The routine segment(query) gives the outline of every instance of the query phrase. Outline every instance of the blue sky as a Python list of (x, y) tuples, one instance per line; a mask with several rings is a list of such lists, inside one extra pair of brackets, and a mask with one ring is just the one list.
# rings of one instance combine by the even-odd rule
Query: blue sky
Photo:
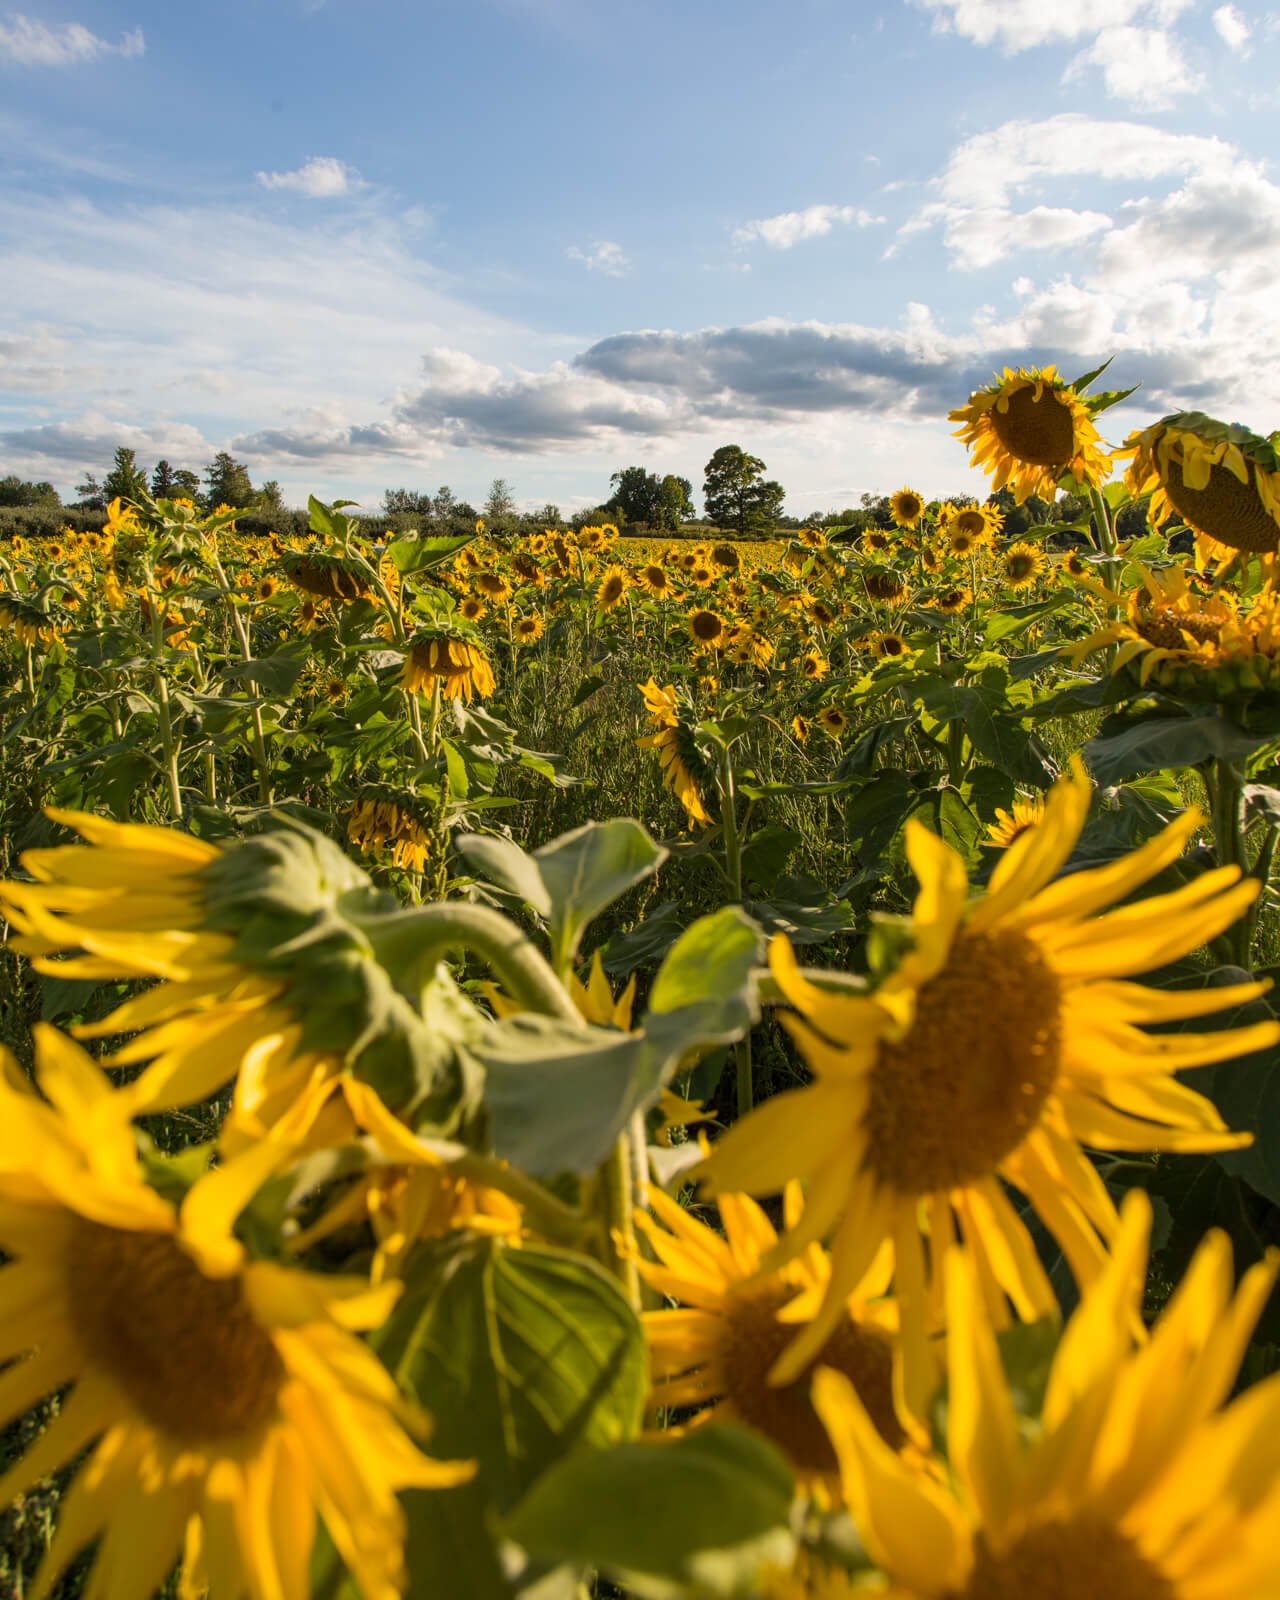
[(310, 491), (377, 505), (386, 486), (452, 489), (478, 503), (495, 475), (509, 479), (521, 505), (588, 506), (607, 496), (609, 473), (633, 462), (700, 480), (713, 449), (733, 441), (764, 458), (798, 516), (911, 483), (930, 494), (980, 488), (945, 418), (996, 365), (1057, 361), (1069, 377), (1115, 354), (1114, 379), (1145, 387), (1106, 421), (1110, 438), (1167, 411), (1192, 405), (1270, 432), (1280, 394), (1280, 184), (1266, 158), (1276, 143), (1278, 14), (1240, 0), (909, 0), (877, 7), (844, 0), (449, 0), (204, 0), (29, 4), (0, 17), (0, 468), (71, 488), (85, 471), (103, 473), (117, 444), (197, 469), (226, 448), (300, 504)]

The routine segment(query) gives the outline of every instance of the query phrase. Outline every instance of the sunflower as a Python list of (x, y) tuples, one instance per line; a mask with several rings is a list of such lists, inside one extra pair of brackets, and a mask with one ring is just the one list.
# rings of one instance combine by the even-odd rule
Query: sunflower
[(1002, 527), (1004, 519), (1003, 514), (995, 508), (974, 505), (958, 508), (953, 508), (946, 522), (947, 531), (951, 535), (958, 533), (966, 535), (972, 543), (989, 543)]
[(830, 661), (818, 652), (810, 650), (801, 660), (801, 668), (802, 674), (808, 681), (819, 681), (828, 674), (830, 667)]
[(466, 622), (473, 623), (478, 621), (487, 614), (488, 608), (483, 599), (475, 595), (467, 595), (461, 599), (458, 605), (458, 613)]
[(141, 1112), (201, 1102), (220, 1090), (256, 1051), (259, 1080), (345, 1058), (354, 1069), (366, 1047), (388, 1063), (417, 1040), (422, 1021), (368, 952), (368, 938), (352, 919), (361, 909), (375, 916), (387, 909), (366, 875), (330, 841), (305, 829), (287, 827), (220, 848), (177, 831), (48, 808), (45, 815), (80, 834), (90, 844), (26, 851), (19, 860), (33, 881), (0, 882), (0, 906), (18, 936), (12, 947), (31, 958), (37, 972), (100, 980), (163, 980), (97, 1021), (73, 1029), (79, 1038), (131, 1035), (104, 1064), (113, 1067), (150, 1063), (122, 1093)]
[(1126, 1196), (1113, 1258), (1083, 1297), (1053, 1357), (1038, 1425), (1021, 1430), (975, 1274), (957, 1252), (946, 1262), (949, 1474), (929, 1474), (888, 1447), (851, 1382), (835, 1370), (817, 1373), (813, 1395), (839, 1461), (844, 1495), (869, 1554), (887, 1574), (895, 1600), (996, 1600), (1044, 1593), (1060, 1600), (1093, 1600), (1105, 1594), (1126, 1600), (1267, 1600), (1280, 1591), (1280, 1546), (1275, 1537), (1280, 1375), (1264, 1380), (1225, 1406), (1242, 1354), (1276, 1279), (1276, 1258), (1249, 1268), (1233, 1296), (1230, 1242), (1216, 1229), (1205, 1236), (1186, 1275), (1146, 1340), (1135, 1342), (1145, 1282), (1152, 1208), (1143, 1190)]
[(915, 490), (904, 487), (891, 496), (889, 500), (889, 513), (895, 526), (907, 529), (915, 529), (925, 511), (925, 503), (921, 495)]
[(861, 541), (864, 548), (877, 554), (884, 554), (894, 549), (894, 540), (886, 531), (875, 529), (869, 529), (863, 533)]
[(649, 562), (641, 569), (639, 580), (648, 593), (658, 598), (664, 598), (673, 594), (673, 585), (664, 567), (656, 562)]
[(802, 744), (806, 742), (809, 736), (812, 725), (810, 719), (802, 714), (798, 713), (791, 720), (791, 729), (798, 742)]
[(703, 826), (709, 826), (712, 820), (703, 803), (698, 778), (703, 765), (691, 735), (682, 720), (673, 684), (661, 689), (652, 677), (646, 685), (638, 685), (645, 700), (646, 709), (655, 727), (655, 733), (637, 740), (640, 748), (651, 748), (658, 751), (664, 786), (672, 788), (691, 820)]
[(1027, 830), (1040, 824), (1044, 819), (1046, 808), (1044, 796), (1038, 795), (1031, 798), (1018, 798), (1013, 801), (1012, 812), (997, 807), (995, 814), (996, 820), (988, 826), (984, 843), (1003, 848), (1008, 847)]
[(510, 598), (512, 593), (511, 586), (502, 574), (490, 568), (483, 568), (475, 574), (474, 581), (475, 587), (485, 594), (493, 605), (498, 606), (505, 604)]
[[(1079, 760), (1049, 794), (1044, 819), (1005, 850), (984, 894), (970, 902), (963, 858), (916, 820), (906, 824), (906, 851), (920, 884), (913, 917), (902, 933), (914, 942), (895, 970), (864, 995), (825, 992), (802, 976), (785, 936), (772, 940), (769, 960), (780, 989), (801, 1015), (783, 1018), (815, 1076), (813, 1084), (777, 1095), (734, 1125), (714, 1149), (705, 1167), (715, 1189), (770, 1194), (795, 1177), (808, 1182), (806, 1221), (783, 1242), (788, 1256), (833, 1231), (831, 1284), (824, 1309), (779, 1364), (778, 1378), (794, 1376), (818, 1348), (874, 1254), (892, 1240), (914, 1411), (928, 1378), (927, 1315), (939, 1291), (942, 1256), (958, 1225), (997, 1315), (1007, 1319), (1006, 1295), (1024, 1320), (1052, 1313), (1057, 1302), (1027, 1233), (999, 1180), (1021, 1189), (1055, 1238), (1082, 1288), (1097, 1276), (1116, 1228), (1115, 1206), (1081, 1148), (1202, 1151), (1238, 1148), (1250, 1138), (1229, 1133), (1209, 1101), (1172, 1080), (1177, 1069), (1245, 1056), (1280, 1039), (1280, 1021), (1204, 1034), (1147, 1034), (1138, 1025), (1206, 1015), (1263, 992), (1259, 983), (1175, 993), (1123, 980), (1181, 957), (1232, 925), (1253, 901), (1260, 886), (1231, 866), (1205, 872), (1183, 887), (1106, 913), (1180, 855), (1201, 819), (1192, 809), (1127, 858), (1052, 881), (1075, 847), (1090, 806), (1091, 786)], [(933, 1243), (927, 1266), (921, 1229)]]
[(282, 557), (282, 568), (287, 579), (297, 588), (318, 598), (336, 601), (351, 601), (369, 594), (371, 586), (367, 576), (355, 561), (317, 551), (291, 552)]
[(127, 1106), (90, 1058), (50, 1028), (36, 1033), (39, 1082), (51, 1105), (29, 1091), (7, 1053), (0, 1085), (0, 1244), (10, 1262), (0, 1271), (4, 1422), (12, 1420), (53, 1392), (74, 1385), (52, 1424), (0, 1481), (0, 1504), (7, 1505), (87, 1449), (93, 1451), (66, 1495), (38, 1588), (43, 1593), (81, 1548), (101, 1536), (90, 1592), (112, 1600), (144, 1600), (182, 1559), (181, 1593), (210, 1590), (211, 1600), (236, 1600), (245, 1593), (305, 1600), (317, 1511), (368, 1600), (403, 1589), (405, 1520), (395, 1493), (404, 1487), (447, 1487), (472, 1477), (471, 1464), (433, 1461), (418, 1451), (401, 1424), (411, 1416), (386, 1369), (352, 1331), (384, 1322), (400, 1286), (370, 1291), (365, 1280), (314, 1275), (248, 1259), (231, 1226), (280, 1154), (262, 1145), (195, 1182), (177, 1207), (143, 1182)]
[(1025, 542), (1018, 542), (1004, 549), (1000, 557), (1000, 566), (1006, 587), (1019, 590), (1033, 586), (1039, 577), (1046, 569), (1047, 564), (1042, 551), (1038, 546)]
[(1240, 426), (1220, 423), (1196, 411), (1170, 415), (1147, 429), (1131, 435), (1117, 456), (1132, 456), (1124, 483), (1134, 497), (1152, 491), (1151, 516), (1158, 523), (1176, 515), (1199, 533), (1230, 550), (1273, 553), (1280, 542), (1280, 461), (1273, 443)]
[(815, 724), (832, 738), (839, 739), (848, 731), (849, 719), (837, 706), (827, 705), (820, 710), (814, 719)]
[(825, 549), (827, 542), (825, 533), (819, 529), (811, 527), (803, 527), (797, 531), (796, 538), (811, 549)]
[(608, 536), (603, 526), (587, 526), (582, 529), (579, 535), (579, 544), (583, 550), (592, 553), (596, 553), (604, 549), (608, 541)]
[(1092, 566), (1079, 553), (1073, 550), (1062, 564), (1062, 568), (1074, 579), (1092, 576)]
[(747, 583), (738, 577), (729, 580), (725, 587), (726, 593), (736, 604), (740, 605), (750, 598), (751, 591)]
[(1055, 366), (1050, 368), (1013, 371), (1006, 367), (995, 383), (972, 394), (967, 405), (949, 413), (950, 419), (962, 425), (954, 435), (971, 449), (971, 464), (994, 474), (993, 489), (998, 490), (1011, 481), (1018, 505), (1042, 489), (1052, 499), (1058, 478), (1069, 472), (1081, 483), (1095, 487), (1110, 474), (1111, 464), (1092, 421), (1088, 405), (1059, 377)]
[(268, 577), (259, 581), (256, 588), (256, 595), (259, 601), (264, 602), (270, 599), (277, 591), (279, 587), (275, 579)]
[(380, 858), (389, 852), (392, 863), (401, 868), (424, 872), (438, 847), (429, 824), (393, 799), (376, 793), (357, 800), (348, 814), (347, 837), (358, 849)]
[(700, 587), (709, 587), (716, 581), (717, 575), (714, 569), (704, 562), (700, 562), (691, 569), (689, 576), (692, 582)]
[(904, 603), (907, 597), (907, 587), (900, 574), (888, 568), (871, 568), (863, 572), (863, 583), (869, 597), (872, 601), (894, 606)]
[(946, 614), (956, 614), (964, 610), (972, 598), (970, 590), (962, 585), (941, 592), (933, 601), (934, 608)]
[(320, 621), (321, 615), (319, 607), (316, 601), (312, 599), (306, 599), (298, 608), (297, 616), (299, 623), (303, 628), (308, 630), (312, 628)]
[(986, 541), (965, 530), (953, 526), (948, 535), (947, 544), (948, 554), (962, 558), (972, 555)]
[(512, 630), (513, 639), (518, 645), (526, 646), (534, 643), (542, 637), (545, 625), (542, 616), (535, 614), (528, 614), (515, 619)]
[(871, 642), (874, 653), (880, 658), (895, 659), (906, 655), (910, 649), (903, 635), (890, 631), (872, 636)]
[(605, 572), (596, 593), (596, 612), (602, 614), (613, 610), (625, 596), (628, 586), (628, 575), (620, 566), (610, 566)]
[[(678, 1302), (677, 1308), (644, 1312), (642, 1318), (649, 1357), (650, 1407), (700, 1407), (693, 1425), (734, 1420), (765, 1435), (806, 1479), (833, 1478), (838, 1463), (809, 1397), (811, 1371), (818, 1365), (833, 1367), (854, 1385), (887, 1445), (898, 1450), (908, 1441), (893, 1398), (894, 1343), (898, 1324), (896, 1303), (884, 1297), (888, 1279), (879, 1262), (849, 1298), (844, 1313), (808, 1368), (784, 1386), (769, 1383), (770, 1370), (796, 1330), (823, 1298), (831, 1267), (820, 1247), (770, 1272), (760, 1272), (762, 1259), (777, 1246), (777, 1233), (761, 1208), (746, 1195), (722, 1195), (718, 1206), (723, 1237), (656, 1188), (649, 1193), (653, 1217), (638, 1211), (635, 1219), (658, 1259), (636, 1263), (648, 1287)], [(798, 1227), (804, 1210), (799, 1185), (788, 1185), (785, 1214), (787, 1227)]]
[(808, 600), (804, 605), (804, 612), (808, 619), (816, 625), (824, 628), (829, 627), (837, 620), (838, 612), (824, 601), (816, 597)]
[(468, 638), (430, 628), (418, 631), (409, 644), (400, 681), (409, 692), (419, 692), (438, 683), (447, 699), (461, 696), (470, 704), (474, 692), (484, 696), (492, 694), (496, 686), (489, 662), (477, 644)]
[(713, 610), (705, 609), (696, 609), (688, 616), (687, 627), (689, 635), (696, 645), (705, 648), (714, 647), (722, 642), (725, 634), (725, 623), (723, 618)]
[(710, 552), (710, 563), (724, 572), (737, 572), (741, 566), (741, 558), (739, 552), (731, 543), (721, 543), (713, 546)]

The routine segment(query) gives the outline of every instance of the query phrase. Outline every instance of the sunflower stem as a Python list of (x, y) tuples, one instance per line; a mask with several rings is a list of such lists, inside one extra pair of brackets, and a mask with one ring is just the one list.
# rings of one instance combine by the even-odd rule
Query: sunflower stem
[[(1250, 873), (1245, 829), (1244, 772), (1238, 765), (1220, 757), (1214, 759), (1212, 782), (1210, 786), (1215, 849), (1220, 865), (1236, 865), (1243, 876)], [(1234, 964), (1246, 969), (1250, 967), (1250, 950), (1253, 918), (1245, 913), (1226, 933)]]
[(600, 1170), (596, 1193), (599, 1208), (600, 1256), (602, 1263), (616, 1280), (634, 1311), (640, 1312), (641, 1299), (634, 1217), (634, 1173), (632, 1139), (629, 1130), (624, 1130), (616, 1142), (610, 1156)]
[[(267, 806), (273, 804), (274, 797), (260, 706), (255, 702), (250, 708), (254, 754), (258, 772), (260, 801)], [(251, 642), (243, 618), (235, 604), (234, 594), (215, 549), (211, 556), (211, 565), (230, 603), (230, 618), (239, 644), (242, 662), (248, 663), (252, 658)]]
[(158, 712), (159, 728), (164, 757), (164, 769), (168, 785), (171, 811), (174, 822), (182, 821), (182, 804), (176, 745), (171, 718), (167, 679), (164, 670), (164, 603), (149, 570), (146, 575), (146, 586), (151, 625), (152, 669)]
[(376, 958), (409, 993), (416, 979), (422, 979), (447, 951), (464, 949), (482, 957), (496, 973), (508, 994), (525, 1010), (581, 1024), (578, 1010), (542, 955), (510, 920), (488, 907), (457, 902), (436, 902), (414, 909), (360, 922)]
[[(720, 745), (719, 780), (725, 860), (725, 874), (734, 904), (743, 901), (741, 853), (736, 814), (736, 800), (731, 751), (727, 742)], [(752, 1109), (754, 1102), (753, 1068), (750, 1035), (735, 1041), (734, 1049), (736, 1072), (736, 1097), (738, 1116), (744, 1116)]]

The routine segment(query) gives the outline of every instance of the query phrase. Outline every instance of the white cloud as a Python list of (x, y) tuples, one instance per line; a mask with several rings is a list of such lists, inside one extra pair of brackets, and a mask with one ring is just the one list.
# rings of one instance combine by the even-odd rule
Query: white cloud
[(136, 28), (124, 34), (119, 44), (112, 44), (94, 34), (82, 24), (72, 23), (51, 26), (18, 13), (7, 22), (0, 22), (0, 59), (28, 66), (69, 66), (91, 61), (103, 55), (115, 55), (126, 58), (141, 56), (146, 51), (142, 28)]
[(1042, 0), (915, 0), (933, 14), (935, 31), (957, 33), (982, 45), (999, 44), (1008, 55), (1037, 46), (1074, 40), (1127, 24), (1145, 12), (1158, 22), (1170, 22), (1194, 0), (1074, 0), (1071, 4), (1054, 5)]
[(1218, 138), (1168, 132), (1142, 123), (1089, 118), (1081, 113), (1064, 113), (1042, 120), (1018, 119), (968, 139), (953, 152), (937, 183), (946, 202), (971, 206), (1007, 206), (1011, 195), (1055, 177), (1090, 175), (1112, 181), (1131, 179), (1145, 180), (1169, 174), (1231, 169), (1236, 157), (1232, 146)]
[(1251, 31), (1247, 21), (1234, 4), (1224, 4), (1216, 9), (1212, 15), (1213, 24), (1219, 35), (1231, 50), (1243, 55), (1249, 54), (1249, 42)]
[(1203, 78), (1189, 67), (1177, 38), (1167, 30), (1120, 26), (1103, 29), (1090, 47), (1074, 56), (1062, 75), (1063, 84), (1081, 79), (1090, 65), (1101, 69), (1107, 95), (1146, 110), (1167, 110), (1179, 95), (1195, 92), (1203, 86)]
[(256, 172), (257, 181), (268, 190), (282, 189), (295, 191), (311, 198), (331, 198), (345, 195), (365, 186), (356, 170), (334, 157), (311, 157), (300, 169), (284, 172)]
[[(1020, 214), (1006, 208), (968, 208), (939, 205), (926, 207), (901, 233), (915, 232), (940, 220), (944, 225), (943, 240), (957, 267), (968, 271), (985, 268), (1018, 251), (1041, 249), (1067, 249), (1081, 244), (1111, 227), (1113, 219), (1104, 213), (1038, 205)], [(896, 243), (887, 254), (898, 252)]]
[(566, 250), (566, 256), (585, 265), (588, 270), (599, 270), (608, 276), (617, 277), (624, 276), (630, 268), (630, 261), (618, 243), (607, 240), (595, 240), (587, 252), (576, 246), (569, 246)]
[(735, 243), (744, 244), (759, 240), (774, 248), (789, 249), (800, 241), (829, 234), (836, 223), (851, 224), (862, 227), (884, 222), (885, 218), (874, 216), (866, 210), (849, 205), (815, 204), (801, 211), (786, 212), (768, 218), (753, 220), (734, 230), (733, 237)]

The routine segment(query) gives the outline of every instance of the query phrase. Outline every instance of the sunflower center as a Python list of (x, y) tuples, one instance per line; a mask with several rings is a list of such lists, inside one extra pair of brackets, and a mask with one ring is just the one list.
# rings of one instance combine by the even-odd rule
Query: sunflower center
[(1026, 554), (1018, 553), (1009, 556), (1006, 562), (1006, 573), (1012, 579), (1018, 579), (1025, 578), (1034, 574), (1036, 564), (1034, 558)]
[(1036, 466), (1057, 466), (1066, 464), (1075, 453), (1074, 421), (1071, 410), (1050, 387), (1043, 388), (1039, 400), (1035, 399), (1035, 387), (1029, 385), (1015, 391), (1007, 397), (1007, 409), (1002, 411), (997, 405), (990, 412), (991, 424), (1001, 444), (1009, 454), (1022, 461)]
[(1163, 612), (1138, 618), (1134, 626), (1140, 636), (1156, 647), (1169, 650), (1183, 650), (1187, 648), (1185, 634), (1200, 644), (1218, 640), (1221, 624), (1212, 618), (1197, 615)]
[(889, 1343), (876, 1333), (861, 1329), (849, 1318), (843, 1319), (810, 1365), (793, 1383), (773, 1387), (766, 1381), (773, 1364), (796, 1335), (796, 1325), (777, 1322), (777, 1312), (795, 1295), (794, 1286), (769, 1282), (738, 1287), (725, 1301), (719, 1356), (725, 1383), (725, 1395), (743, 1422), (769, 1437), (803, 1472), (834, 1473), (838, 1465), (830, 1441), (809, 1397), (811, 1373), (819, 1365), (834, 1367), (849, 1378), (883, 1439), (897, 1450), (906, 1440), (894, 1410), (892, 1394), (892, 1357)]
[(986, 525), (986, 518), (983, 512), (976, 509), (970, 508), (958, 512), (953, 519), (952, 525), (955, 530), (976, 538), (982, 534)]
[(117, 1229), (79, 1219), (70, 1244), (70, 1299), (73, 1322), (95, 1361), (115, 1381), (149, 1424), (183, 1443), (197, 1444), (248, 1433), (270, 1421), (286, 1373), (275, 1345), (250, 1312), (238, 1279), (208, 1279), (170, 1235)]
[(1249, 463), (1249, 482), (1243, 485), (1226, 466), (1215, 464), (1211, 467), (1208, 485), (1202, 490), (1192, 488), (1185, 483), (1180, 462), (1170, 457), (1164, 479), (1165, 493), (1183, 519), (1195, 529), (1234, 549), (1252, 552), (1274, 551), (1280, 543), (1280, 529), (1261, 503), (1254, 484), (1255, 467)]
[(1023, 1600), (1033, 1594), (1040, 1600), (1094, 1600), (1102, 1594), (1110, 1600), (1177, 1600), (1177, 1591), (1172, 1582), (1111, 1525), (1100, 1520), (1078, 1520), (1050, 1523), (1031, 1529), (1000, 1555), (994, 1554), (980, 1538), (977, 1545), (975, 1566), (966, 1586), (947, 1600)]
[(1061, 1052), (1060, 987), (1052, 968), (1025, 934), (1010, 929), (987, 933), (960, 933), (942, 970), (919, 989), (915, 1022), (902, 1042), (883, 1044), (870, 1079), (868, 1160), (880, 1181), (901, 1193), (919, 1195), (959, 1188), (992, 1174), (1035, 1124), (1058, 1073)]
[(690, 619), (690, 627), (694, 637), (702, 641), (711, 642), (718, 638), (722, 631), (722, 621), (716, 614), (704, 610), (694, 611)]

